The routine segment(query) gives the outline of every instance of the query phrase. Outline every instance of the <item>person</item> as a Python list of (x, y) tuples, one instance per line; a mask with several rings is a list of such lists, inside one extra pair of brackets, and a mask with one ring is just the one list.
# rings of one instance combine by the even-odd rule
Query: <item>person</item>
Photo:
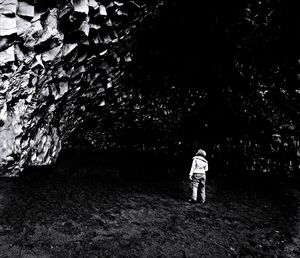
[(201, 203), (204, 204), (206, 200), (205, 186), (206, 180), (206, 172), (208, 169), (208, 161), (204, 158), (206, 157), (206, 153), (203, 149), (199, 149), (193, 158), (192, 166), (189, 175), (189, 177), (192, 182), (192, 195), (190, 199), (187, 201), (190, 203), (195, 203), (197, 202), (198, 192), (198, 188), (200, 184), (200, 189)]

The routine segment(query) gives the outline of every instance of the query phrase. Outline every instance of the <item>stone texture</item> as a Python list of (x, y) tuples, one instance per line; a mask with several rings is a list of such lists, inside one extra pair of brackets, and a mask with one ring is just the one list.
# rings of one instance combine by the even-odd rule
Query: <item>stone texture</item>
[(86, 106), (91, 105), (97, 108), (106, 107), (109, 102), (107, 95), (109, 91), (115, 93), (116, 100), (123, 101), (119, 98), (120, 80), (124, 72), (124, 68), (133, 57), (130, 46), (134, 41), (134, 33), (142, 23), (153, 15), (160, 5), (157, 0), (152, 3), (128, 1), (103, 1), (87, 0), (58, 2), (54, 5), (48, 6), (32, 2), (5, 0), (0, 3), (5, 8), (0, 8), (0, 117), (4, 124), (0, 128), (0, 174), (10, 176), (16, 176), (25, 165), (44, 165), (54, 163), (61, 149), (63, 140), (84, 120)]

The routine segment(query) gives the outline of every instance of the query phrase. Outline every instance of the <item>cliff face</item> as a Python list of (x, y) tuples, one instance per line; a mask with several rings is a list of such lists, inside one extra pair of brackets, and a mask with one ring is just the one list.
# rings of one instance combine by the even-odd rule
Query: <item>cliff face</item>
[(212, 169), (225, 174), (232, 171), (249, 170), (290, 174), (299, 168), (299, 132), (298, 127), (299, 67), (298, 54), (299, 38), (295, 37), (299, 22), (295, 6), (283, 1), (268, 1), (263, 4), (259, 1), (218, 1), (202, 3), (200, 10), (187, 3), (158, 0), (154, 1), (140, 0), (131, 1), (89, 0), (58, 1), (30, 0), (26, 1), (0, 0), (0, 174), (14, 176), (26, 165), (42, 165), (54, 163), (61, 148), (81, 146), (90, 150), (119, 149), (160, 152), (179, 155), (188, 159), (199, 146), (207, 151)]
[(48, 4), (40, 1), (30, 2), (11, 0), (0, 0), (0, 163), (2, 175), (15, 176), (26, 165), (42, 165), (54, 163), (61, 149), (63, 140), (81, 124), (87, 115), (87, 110), (100, 110), (113, 103), (120, 103), (133, 97), (134, 93), (123, 94), (121, 79), (128, 64), (133, 58), (132, 45), (135, 41), (134, 34), (144, 21), (154, 16), (160, 5), (159, 1), (154, 1), (150, 4), (142, 1), (122, 1), (70, 0)]

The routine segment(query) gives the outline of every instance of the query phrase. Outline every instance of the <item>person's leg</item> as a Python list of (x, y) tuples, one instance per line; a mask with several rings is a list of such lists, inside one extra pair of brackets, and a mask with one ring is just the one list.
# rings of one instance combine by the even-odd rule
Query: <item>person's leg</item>
[(206, 200), (205, 183), (206, 185), (206, 176), (205, 174), (201, 176), (200, 183), (200, 191), (201, 201), (203, 204)]
[(197, 201), (198, 191), (199, 182), (200, 182), (198, 174), (194, 174), (192, 177), (192, 200), (196, 202)]
[(198, 187), (193, 185), (192, 190), (192, 199), (195, 201), (197, 201), (198, 189)]

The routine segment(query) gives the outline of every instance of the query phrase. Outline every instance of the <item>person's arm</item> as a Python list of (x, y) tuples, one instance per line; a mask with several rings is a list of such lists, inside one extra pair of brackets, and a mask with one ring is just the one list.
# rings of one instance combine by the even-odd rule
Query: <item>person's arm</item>
[(189, 175), (190, 180), (192, 180), (192, 176), (195, 168), (195, 162), (197, 161), (193, 160), (191, 169)]
[(208, 171), (208, 161), (206, 164), (205, 171)]

